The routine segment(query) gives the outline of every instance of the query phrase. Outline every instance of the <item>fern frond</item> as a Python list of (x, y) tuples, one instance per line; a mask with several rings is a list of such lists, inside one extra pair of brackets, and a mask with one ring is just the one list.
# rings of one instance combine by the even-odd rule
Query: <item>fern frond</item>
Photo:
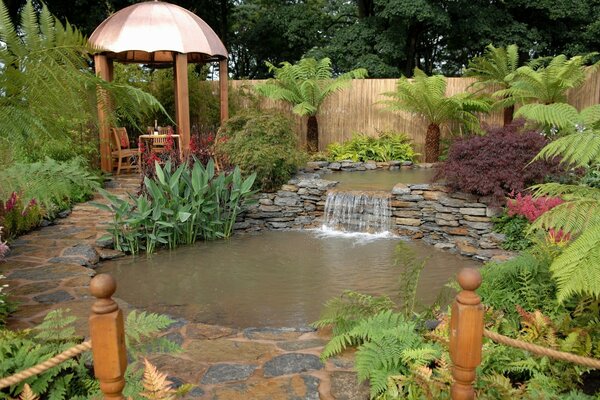
[(580, 236), (571, 243), (563, 251), (554, 261), (551, 266), (551, 270), (557, 282), (559, 290), (557, 294), (559, 301), (563, 301), (575, 294), (584, 295), (589, 295), (600, 297), (600, 265), (598, 261), (600, 258), (600, 225), (595, 225), (582, 232)]
[(575, 167), (583, 167), (600, 162), (600, 135), (598, 131), (590, 130), (585, 130), (581, 132), (570, 134), (555, 140), (546, 145), (534, 159), (534, 161), (542, 159), (552, 159), (555, 157), (561, 157), (564, 164)]
[(175, 394), (175, 390), (171, 387), (172, 383), (167, 379), (167, 375), (158, 371), (154, 365), (144, 358), (145, 371), (143, 377), (143, 383), (144, 391), (139, 394), (144, 398), (150, 400), (173, 400), (176, 398)]
[(582, 122), (580, 115), (576, 108), (566, 103), (554, 103), (549, 105), (541, 104), (526, 104), (519, 108), (515, 114), (515, 117), (523, 117), (536, 122), (545, 126), (554, 126), (559, 129), (572, 128), (577, 124)]
[(30, 386), (26, 383), (23, 388), (23, 390), (19, 396), (19, 400), (39, 400), (39, 396), (36, 395), (32, 390)]
[(579, 234), (594, 226), (600, 226), (600, 201), (592, 198), (581, 198), (563, 203), (557, 206), (540, 216), (531, 226), (531, 230), (537, 230), (541, 229), (546, 230), (551, 229), (560, 230), (570, 234)]

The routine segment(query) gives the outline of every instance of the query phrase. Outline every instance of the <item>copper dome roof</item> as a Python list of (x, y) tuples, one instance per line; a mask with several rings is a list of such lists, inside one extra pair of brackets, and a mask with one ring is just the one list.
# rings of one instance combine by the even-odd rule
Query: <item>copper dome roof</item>
[(228, 54), (226, 48), (211, 27), (195, 14), (177, 5), (158, 1), (148, 1), (129, 6), (115, 13), (102, 22), (90, 36), (89, 41), (92, 46), (99, 49), (110, 57), (124, 62), (157, 63), (173, 63), (173, 52), (188, 54), (189, 62), (201, 62), (221, 60), (227, 58)]

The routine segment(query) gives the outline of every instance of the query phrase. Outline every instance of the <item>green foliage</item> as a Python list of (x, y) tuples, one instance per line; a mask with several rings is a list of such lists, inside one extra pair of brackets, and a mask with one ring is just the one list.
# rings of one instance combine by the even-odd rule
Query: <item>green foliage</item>
[[(588, 186), (556, 183), (549, 183), (534, 186), (535, 196), (560, 196), (564, 202), (543, 215), (533, 223), (532, 229), (561, 231), (572, 239), (562, 253), (553, 261), (551, 269), (559, 287), (558, 298), (563, 301), (574, 295), (587, 295), (600, 296), (600, 189)], [(579, 113), (573, 107), (563, 103), (556, 104), (524, 106), (525, 110), (521, 112), (525, 117), (543, 126), (552, 125), (563, 136), (547, 145), (536, 155), (536, 159), (551, 159), (559, 156), (565, 166), (590, 168), (600, 163), (600, 107), (597, 105), (586, 108)]]
[(318, 60), (311, 58), (304, 58), (294, 65), (286, 62), (281, 63), (281, 67), (277, 67), (267, 62), (270, 72), (274, 72), (274, 78), (255, 87), (260, 94), (275, 100), (282, 100), (292, 105), (294, 113), (303, 116), (315, 116), (324, 100), (331, 94), (341, 90), (350, 85), (351, 80), (366, 77), (367, 71), (363, 68), (353, 70), (334, 78), (330, 58), (325, 58)]
[(403, 133), (385, 132), (380, 134), (377, 138), (362, 134), (355, 134), (350, 141), (342, 143), (332, 143), (327, 147), (328, 159), (332, 161), (350, 160), (357, 161), (366, 161), (370, 160), (384, 162), (393, 160), (406, 161), (414, 161), (418, 155), (414, 150), (410, 143), (410, 139)]
[(75, 158), (69, 161), (60, 162), (47, 158), (42, 161), (26, 164), (16, 164), (2, 171), (0, 175), (0, 199), (8, 199), (12, 192), (19, 193), (22, 200), (27, 204), (33, 199), (43, 207), (44, 215), (50, 218), (54, 217), (56, 213), (67, 208), (74, 203), (85, 201), (99, 188), (99, 178), (88, 170), (81, 158)]
[(16, 306), (13, 302), (9, 300), (7, 293), (4, 290), (9, 286), (6, 284), (2, 284), (1, 281), (3, 279), (5, 279), (5, 276), (0, 274), (0, 329), (4, 326), (6, 319), (10, 314), (16, 310)]
[(415, 313), (417, 293), (417, 288), (421, 272), (424, 268), (427, 262), (428, 258), (419, 258), (413, 249), (405, 243), (401, 242), (396, 246), (394, 253), (394, 265), (402, 268), (399, 281), (399, 292), (400, 308), (403, 314), (408, 318), (412, 317)]
[(398, 81), (396, 91), (383, 94), (392, 99), (381, 102), (391, 111), (403, 111), (420, 116), (427, 122), (431, 124), (440, 125), (452, 121), (463, 123), (469, 130), (478, 130), (479, 122), (475, 112), (487, 112), (491, 109), (489, 103), (482, 99), (478, 99), (467, 93), (458, 94), (450, 97), (445, 96), (447, 82), (446, 78), (441, 75), (428, 76), (422, 71), (417, 68), (414, 71), (414, 78), (410, 80), (404, 76)]
[(502, 242), (501, 247), (506, 250), (524, 250), (531, 246), (533, 242), (527, 237), (527, 232), (530, 226), (530, 224), (526, 217), (519, 215), (510, 216), (505, 212), (500, 216), (493, 219), (494, 227), (494, 231), (505, 235), (505, 240)]
[(193, 244), (197, 239), (209, 240), (230, 237), (237, 216), (252, 194), (251, 188), (255, 179), (255, 173), (243, 180), (240, 170), (236, 167), (232, 173), (216, 173), (214, 163), (211, 159), (205, 168), (197, 161), (191, 168), (184, 164), (173, 170), (169, 160), (163, 168), (156, 162), (156, 178), (144, 178), (145, 192), (138, 196), (131, 195), (129, 200), (122, 199), (101, 189), (101, 194), (109, 201), (108, 205), (95, 203), (96, 207), (113, 212), (113, 220), (108, 229), (113, 237), (116, 249), (136, 254), (143, 248), (149, 254), (153, 252), (157, 246), (166, 246), (171, 249), (183, 244)]
[(60, 160), (66, 160), (82, 154), (92, 160), (97, 152), (97, 110), (98, 102), (96, 88), (101, 87), (126, 119), (135, 119), (149, 111), (163, 109), (154, 97), (129, 86), (106, 82), (96, 76), (89, 68), (89, 54), (92, 50), (87, 46), (87, 41), (80, 32), (69, 24), (64, 25), (50, 13), (45, 4), (41, 9), (34, 7), (32, 1), (27, 1), (21, 12), (21, 25), (15, 26), (11, 20), (4, 2), (0, 2), (0, 41), (4, 44), (0, 49), (0, 147), (0, 166), (16, 161), (33, 161), (42, 160), (47, 156)]
[(520, 67), (514, 72), (514, 76), (509, 76), (512, 80), (510, 87), (498, 91), (494, 94), (506, 105), (518, 103), (524, 104), (538, 102), (542, 104), (561, 103), (566, 103), (568, 90), (580, 86), (584, 83), (586, 76), (585, 64), (590, 56), (576, 56), (569, 58), (562, 54), (553, 58), (544, 66), (544, 59), (533, 60), (529, 65)]
[(216, 152), (234, 165), (238, 166), (246, 176), (251, 173), (256, 173), (255, 188), (265, 191), (274, 191), (289, 180), (299, 166), (304, 164), (305, 156), (297, 147), (297, 140), (289, 119), (279, 114), (271, 113), (245, 112), (229, 119), (219, 131), (216, 140)]
[[(58, 309), (50, 312), (41, 324), (32, 330), (18, 331), (0, 330), (0, 376), (7, 376), (38, 364), (81, 342), (75, 333), (74, 324), (77, 319), (69, 314), (69, 310)], [(0, 398), (8, 399), (21, 393), (25, 384), (29, 384), (34, 393), (49, 399), (66, 400), (95, 398), (99, 393), (99, 387), (88, 364), (92, 360), (89, 351), (74, 359), (69, 360), (43, 373), (30, 378), (19, 384), (10, 387), (7, 393), (0, 393)], [(174, 322), (167, 317), (150, 313), (132, 311), (126, 319), (126, 343), (131, 354), (134, 358), (134, 362), (129, 364), (126, 376), (127, 385), (125, 391), (137, 399), (142, 398), (139, 394), (142, 390), (140, 381), (143, 371), (136, 359), (142, 354), (159, 351), (179, 351), (180, 347), (164, 338), (157, 338), (157, 334)], [(159, 339), (162, 344), (159, 348), (153, 344)]]
[(422, 366), (427, 365), (439, 356), (440, 351), (439, 347), (425, 342), (422, 336), (417, 332), (415, 323), (408, 321), (404, 315), (388, 310), (362, 320), (347, 333), (334, 336), (324, 349), (320, 358), (326, 359), (341, 352), (349, 346), (359, 344), (355, 365), (359, 380), (369, 379), (371, 387), (371, 398), (375, 398), (387, 390), (389, 378), (400, 374), (409, 374), (412, 366)]
[(323, 328), (329, 326), (333, 326), (333, 335), (342, 335), (352, 330), (360, 321), (384, 311), (391, 310), (394, 308), (394, 303), (389, 297), (385, 296), (378, 297), (347, 290), (341, 296), (332, 298), (325, 303), (320, 319), (311, 325), (317, 328)]
[(499, 263), (488, 263), (481, 269), (482, 283), (478, 291), (483, 303), (495, 310), (501, 310), (509, 325), (513, 327), (517, 326), (519, 319), (516, 306), (520, 306), (527, 311), (541, 310), (545, 314), (556, 315), (562, 309), (556, 301), (556, 284), (552, 279), (550, 271), (550, 265), (552, 261), (552, 256), (543, 251), (527, 251), (510, 260)]
[(126, 345), (129, 353), (136, 359), (141, 355), (148, 353), (172, 353), (182, 351), (178, 345), (164, 337), (157, 337), (156, 334), (172, 325), (175, 321), (167, 316), (158, 314), (144, 312), (138, 313), (135, 309), (128, 314), (125, 321)]
[(472, 76), (477, 78), (479, 82), (479, 86), (486, 87), (499, 87), (506, 88), (510, 86), (519, 62), (518, 46), (513, 44), (505, 47), (496, 47), (490, 44), (485, 49), (484, 54), (471, 59), (465, 72), (465, 76)]
[[(132, 86), (152, 95), (165, 107), (166, 115), (159, 110), (144, 116), (133, 125), (143, 132), (148, 123), (156, 119), (160, 127), (175, 124), (170, 117), (175, 115), (174, 82), (173, 68), (153, 69), (143, 65), (115, 63), (115, 82)], [(218, 96), (214, 94), (210, 83), (206, 81), (208, 66), (188, 65), (188, 76), (190, 119), (191, 126), (214, 128), (219, 125), (220, 109)], [(119, 109), (116, 113), (119, 117)]]
[(391, 99), (380, 102), (390, 111), (396, 112), (400, 111), (410, 113), (422, 118), (429, 126), (426, 139), (426, 148), (425, 161), (434, 163), (439, 155), (440, 126), (455, 120), (469, 131), (479, 131), (480, 127), (476, 112), (489, 112), (491, 108), (490, 102), (482, 98), (478, 98), (468, 93), (462, 93), (447, 97), (445, 93), (447, 84), (446, 78), (440, 75), (428, 76), (416, 67), (414, 73), (414, 78), (410, 80), (404, 76), (398, 81), (396, 91), (383, 94)]
[(274, 79), (270, 79), (264, 83), (258, 84), (255, 88), (259, 94), (275, 100), (282, 100), (292, 105), (292, 111), (296, 114), (309, 117), (307, 125), (307, 146), (310, 152), (319, 152), (319, 131), (316, 116), (322, 103), (328, 96), (349, 86), (352, 79), (363, 78), (367, 75), (367, 70), (360, 68), (342, 74), (334, 78), (330, 58), (325, 58), (318, 60), (311, 58), (304, 58), (294, 65), (284, 61), (279, 68), (267, 62), (270, 72), (274, 72)]

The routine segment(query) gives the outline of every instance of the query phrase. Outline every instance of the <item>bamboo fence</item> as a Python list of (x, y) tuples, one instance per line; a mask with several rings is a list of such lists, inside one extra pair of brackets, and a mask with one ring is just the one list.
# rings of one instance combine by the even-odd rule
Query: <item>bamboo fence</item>
[[(423, 153), (427, 124), (419, 118), (406, 113), (393, 113), (385, 110), (380, 101), (387, 98), (384, 93), (394, 91), (397, 79), (366, 79), (362, 80), (353, 80), (351, 86), (328, 97), (322, 106), (318, 117), (320, 136), (320, 150), (324, 150), (331, 142), (342, 142), (348, 140), (356, 133), (363, 133), (374, 137), (385, 131), (403, 132), (412, 140), (418, 152)], [(569, 102), (580, 109), (600, 102), (600, 69), (591, 73), (584, 85), (569, 92)], [(260, 108), (281, 110), (295, 121), (295, 127), (301, 147), (305, 145), (306, 119), (291, 113), (291, 107), (283, 102), (263, 98), (257, 101)], [(474, 78), (447, 78), (447, 96), (467, 91), (470, 85), (474, 82)], [(230, 82), (232, 92), (247, 91), (262, 80), (238, 80)], [(492, 126), (502, 125), (502, 111), (499, 110), (487, 115), (480, 115), (482, 123)], [(249, 97), (236, 96), (240, 107), (245, 107), (253, 102)], [(451, 125), (442, 127), (443, 136), (448, 137), (456, 126)]]

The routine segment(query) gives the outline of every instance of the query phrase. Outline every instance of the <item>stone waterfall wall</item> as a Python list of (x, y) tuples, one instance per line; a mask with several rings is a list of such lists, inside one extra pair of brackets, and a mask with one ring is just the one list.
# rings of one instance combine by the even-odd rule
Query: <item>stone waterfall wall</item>
[(451, 193), (447, 187), (437, 184), (397, 184), (392, 191), (392, 214), (394, 218), (395, 230), (399, 235), (416, 239), (422, 239), (438, 248), (451, 250), (464, 255), (484, 260), (503, 260), (511, 257), (512, 253), (500, 249), (500, 245), (504, 239), (504, 235), (492, 232), (493, 225), (491, 218), (501, 213), (501, 208), (491, 205), (491, 198), (462, 193)]
[(238, 231), (281, 230), (290, 229), (312, 228), (320, 225), (323, 214), (327, 191), (335, 186), (337, 182), (320, 179), (314, 174), (300, 174), (291, 180), (275, 193), (261, 193), (257, 195), (258, 202), (248, 208), (238, 216), (234, 229)]
[[(492, 199), (463, 193), (450, 193), (447, 187), (437, 184), (397, 184), (390, 193), (394, 233), (406, 238), (421, 239), (438, 248), (483, 260), (503, 260), (511, 257), (512, 253), (500, 249), (500, 245), (504, 239), (504, 235), (492, 232), (491, 217), (498, 215), (502, 209), (490, 205)], [(337, 182), (320, 179), (317, 174), (299, 174), (275, 193), (261, 193), (257, 195), (257, 203), (249, 207), (239, 215), (234, 230), (239, 231), (281, 230), (313, 228), (321, 225), (328, 190), (334, 188)]]

